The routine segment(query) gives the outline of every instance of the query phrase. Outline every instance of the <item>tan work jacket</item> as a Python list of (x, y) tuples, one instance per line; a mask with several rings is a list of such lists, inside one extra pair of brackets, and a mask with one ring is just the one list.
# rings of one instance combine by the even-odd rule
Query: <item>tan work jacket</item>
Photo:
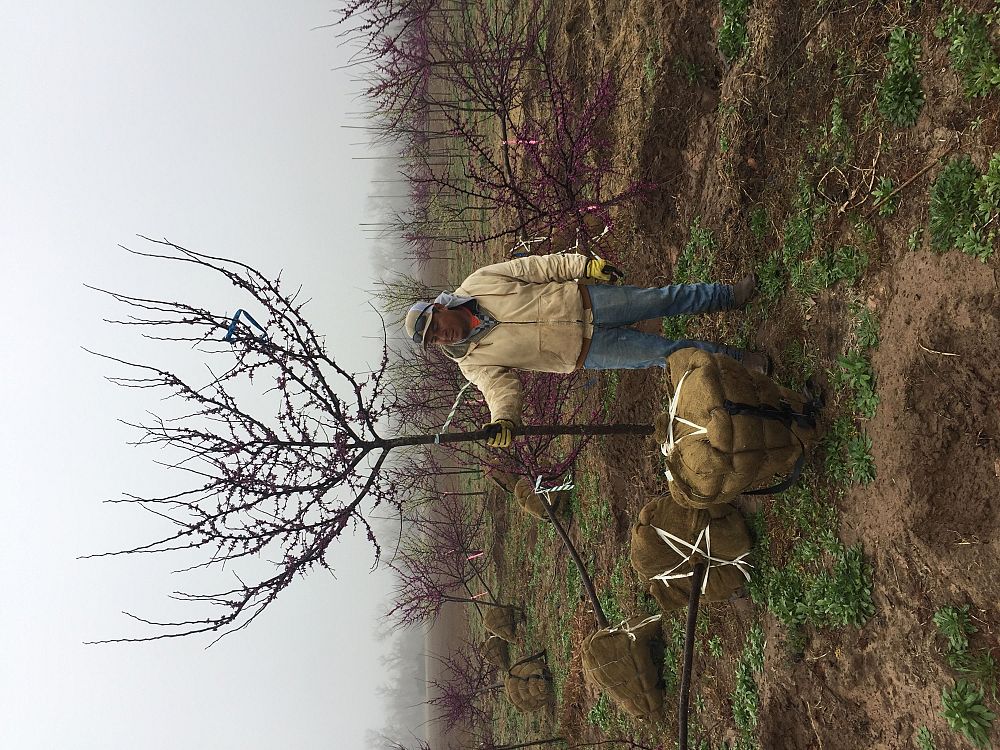
[(588, 295), (576, 281), (584, 277), (588, 258), (579, 254), (529, 256), (484, 267), (471, 274), (454, 293), (459, 296), (474, 297), (481, 307), (498, 321), (497, 325), (480, 338), (467, 344), (463, 354), (456, 356), (454, 347), (446, 347), (445, 352), (455, 360), (466, 378), (475, 384), (484, 395), (493, 420), (508, 419), (517, 424), (521, 424), (522, 388), (514, 369), (561, 373), (570, 373), (581, 366), (586, 343), (592, 337), (593, 327)]

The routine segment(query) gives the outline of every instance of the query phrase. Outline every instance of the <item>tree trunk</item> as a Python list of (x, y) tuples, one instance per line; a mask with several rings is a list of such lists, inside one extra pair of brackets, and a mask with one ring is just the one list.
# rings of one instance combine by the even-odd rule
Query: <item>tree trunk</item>
[[(650, 424), (600, 424), (596, 425), (539, 425), (515, 427), (512, 431), (514, 436), (529, 436), (586, 435), (590, 436), (611, 435), (628, 435), (645, 436), (654, 434), (654, 427)], [(483, 429), (477, 431), (405, 436), (383, 440), (371, 445), (372, 449), (389, 449), (406, 446), (485, 440), (493, 434), (490, 430)]]
[(689, 698), (698, 607), (702, 585), (707, 569), (706, 563), (702, 562), (695, 565), (692, 573), (683, 658), (683, 668), (679, 692), (678, 705), (679, 733), (679, 750), (688, 750), (688, 724)]
[(591, 601), (598, 627), (602, 629), (608, 627), (609, 623), (599, 601), (595, 586), (583, 561), (548, 501), (547, 496), (541, 496), (542, 504), (552, 523), (567, 549), (579, 572), (586, 591)]

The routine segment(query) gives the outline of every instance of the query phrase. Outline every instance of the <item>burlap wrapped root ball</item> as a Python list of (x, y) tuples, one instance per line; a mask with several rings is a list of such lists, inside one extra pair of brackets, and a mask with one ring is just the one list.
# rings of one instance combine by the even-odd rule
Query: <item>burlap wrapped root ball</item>
[[(665, 460), (671, 494), (680, 505), (692, 508), (704, 508), (729, 501), (748, 489), (773, 483), (776, 476), (791, 473), (804, 447), (807, 451), (816, 439), (815, 426), (805, 426), (793, 421), (790, 427), (777, 420), (754, 415), (732, 414), (726, 409), (726, 402), (757, 407), (788, 408), (802, 414), (807, 408), (805, 396), (778, 385), (765, 375), (747, 370), (742, 364), (729, 357), (692, 348), (678, 350), (667, 358), (668, 371), (677, 405), (676, 418), (673, 422), (673, 448), (668, 446)], [(656, 418), (655, 438), (662, 446), (667, 442), (671, 420), (667, 412)]]
[(523, 511), (536, 518), (546, 521), (551, 521), (542, 504), (546, 496), (553, 511), (558, 511), (562, 504), (567, 493), (565, 490), (553, 491), (543, 495), (535, 492), (533, 483), (528, 478), (521, 478), (514, 486), (514, 496), (518, 505)]
[(661, 617), (656, 615), (651, 617), (634, 617), (619, 626), (602, 629), (587, 637), (582, 644), (582, 663), (585, 678), (607, 693), (621, 708), (635, 718), (652, 719), (661, 712), (664, 696), (663, 684), (660, 674), (664, 652), (660, 624)]
[(725, 601), (746, 583), (750, 565), (746, 558), (752, 546), (744, 518), (731, 504), (715, 505), (707, 509), (691, 509), (680, 506), (669, 497), (662, 497), (647, 503), (639, 512), (638, 519), (632, 528), (630, 556), (632, 565), (644, 581), (648, 582), (650, 592), (665, 612), (686, 607), (689, 602), (691, 573), (698, 562), (707, 562), (709, 567), (702, 598), (709, 601)]
[(500, 669), (506, 670), (509, 665), (509, 653), (507, 641), (495, 635), (489, 635), (482, 644), (480, 648), (483, 658), (486, 662)]
[(485, 611), (483, 618), (484, 627), (488, 634), (494, 635), (509, 643), (517, 643), (517, 623), (518, 617), (517, 612), (513, 607), (489, 606)]
[(531, 712), (545, 708), (554, 698), (551, 682), (543, 661), (538, 659), (518, 664), (510, 669), (504, 680), (505, 691), (512, 704), (522, 711)]

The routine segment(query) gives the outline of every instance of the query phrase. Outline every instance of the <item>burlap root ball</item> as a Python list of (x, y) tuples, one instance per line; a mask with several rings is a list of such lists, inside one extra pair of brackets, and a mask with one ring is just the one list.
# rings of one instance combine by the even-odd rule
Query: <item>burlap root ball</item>
[[(707, 429), (707, 434), (696, 434), (693, 427), (674, 421), (675, 446), (665, 460), (671, 493), (677, 503), (689, 508), (704, 508), (729, 501), (748, 489), (773, 484), (777, 476), (791, 473), (804, 445), (807, 451), (816, 439), (816, 428), (794, 424), (789, 428), (779, 421), (752, 415), (731, 414), (723, 407), (726, 401), (757, 407), (764, 406), (779, 408), (786, 404), (800, 414), (806, 407), (805, 396), (780, 386), (763, 374), (749, 371), (733, 358), (692, 348), (678, 350), (667, 358), (670, 379), (675, 393), (683, 377), (676, 415)], [(661, 444), (666, 443), (670, 418), (666, 412), (656, 418), (655, 440)]]
[(509, 643), (517, 643), (517, 625), (518, 615), (516, 610), (512, 607), (488, 606), (485, 611), (483, 618), (484, 627), (488, 634), (494, 635)]
[(509, 670), (504, 680), (505, 691), (512, 704), (522, 711), (531, 712), (545, 708), (554, 697), (551, 681), (542, 660), (538, 659), (527, 662), (517, 664)]
[(489, 635), (482, 644), (480, 648), (483, 658), (486, 662), (500, 669), (506, 670), (509, 665), (509, 653), (507, 641), (495, 635)]
[(651, 719), (660, 713), (665, 695), (660, 675), (663, 656), (660, 615), (645, 618), (634, 616), (621, 626), (605, 628), (587, 637), (582, 644), (582, 661), (585, 678), (603, 690), (624, 710), (634, 717), (642, 719)]
[[(513, 494), (518, 505), (523, 511), (536, 518), (546, 521), (551, 521), (542, 504), (543, 496), (535, 493), (533, 482), (526, 478), (521, 478), (515, 485)], [(553, 511), (559, 511), (567, 491), (555, 491), (547, 495)]]
[[(667, 532), (710, 554), (717, 560), (735, 560), (751, 550), (751, 542), (745, 522), (740, 513), (730, 504), (715, 505), (703, 510), (681, 507), (668, 496), (650, 501), (640, 510), (637, 521), (632, 527), (630, 557), (632, 565), (644, 581), (648, 582), (649, 590), (665, 612), (688, 606), (691, 578), (685, 577), (661, 581), (653, 577), (668, 572), (680, 575), (689, 574), (697, 562), (708, 562), (704, 556), (673, 540), (674, 547), (662, 538), (657, 529)], [(703, 599), (710, 601), (723, 601), (728, 599), (748, 581), (737, 566), (711, 562)], [(708, 527), (707, 545), (704, 535), (698, 542), (699, 534)]]

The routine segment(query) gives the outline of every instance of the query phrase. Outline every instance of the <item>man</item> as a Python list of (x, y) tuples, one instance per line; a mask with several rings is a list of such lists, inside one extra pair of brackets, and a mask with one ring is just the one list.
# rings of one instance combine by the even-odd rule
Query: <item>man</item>
[(521, 424), (522, 387), (513, 369), (566, 373), (581, 369), (631, 369), (666, 366), (665, 358), (678, 348), (695, 347), (728, 355), (754, 369), (766, 371), (769, 364), (767, 356), (704, 341), (668, 339), (658, 335), (643, 333), (625, 326), (647, 319), (742, 308), (756, 292), (756, 278), (751, 275), (732, 286), (723, 284), (685, 284), (656, 288), (587, 284), (580, 281), (609, 282), (623, 274), (604, 260), (577, 254), (528, 256), (487, 266), (472, 273), (453, 294), (443, 293), (433, 302), (418, 302), (406, 313), (405, 328), (412, 340), (426, 348), (429, 344), (441, 345), (446, 355), (457, 362), (464, 376), (482, 391), (491, 413), (489, 447), (509, 448), (514, 427)]

